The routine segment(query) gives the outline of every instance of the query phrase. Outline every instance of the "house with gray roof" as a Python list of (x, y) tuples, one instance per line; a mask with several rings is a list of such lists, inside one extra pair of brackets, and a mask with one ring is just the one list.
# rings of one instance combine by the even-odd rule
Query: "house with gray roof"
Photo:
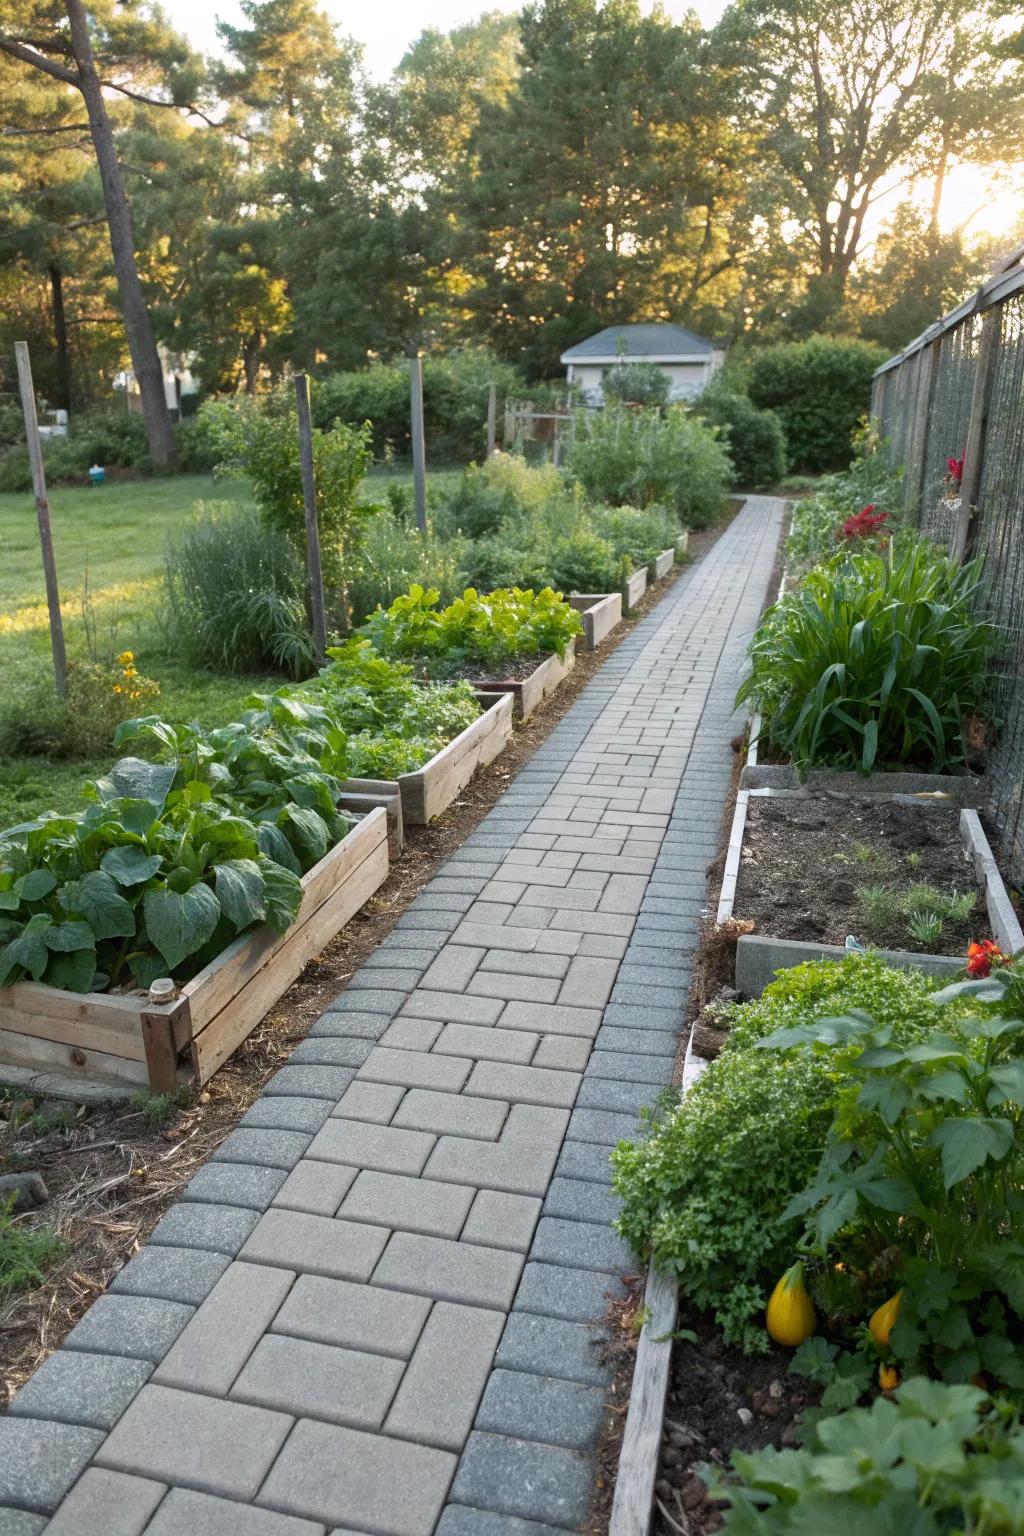
[(725, 350), (679, 325), (667, 323), (639, 323), (610, 326), (565, 351), (560, 360), (567, 370), (567, 381), (581, 385), (588, 405), (603, 404), (603, 380), (609, 371), (624, 364), (643, 362), (653, 364), (667, 372), (670, 382), (669, 399), (675, 401), (691, 400), (698, 396), (724, 361)]

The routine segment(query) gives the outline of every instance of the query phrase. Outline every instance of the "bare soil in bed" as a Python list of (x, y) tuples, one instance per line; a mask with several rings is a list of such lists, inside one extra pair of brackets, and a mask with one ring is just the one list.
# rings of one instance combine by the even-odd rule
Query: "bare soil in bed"
[[(0, 1100), (0, 1173), (36, 1169), (46, 1181), (51, 1200), (25, 1220), (54, 1228), (66, 1244), (65, 1255), (48, 1269), (45, 1286), (0, 1298), (0, 1411), (141, 1245), (192, 1175), (210, 1156), (315, 1021), (453, 851), (473, 831), (604, 662), (683, 572), (678, 565), (595, 652), (579, 654), (574, 671), (526, 722), (518, 722), (511, 745), (462, 791), (456, 803), (430, 826), (408, 829), (405, 851), (380, 890), (306, 970), (200, 1094), (155, 1125), (141, 1106), (121, 1103), (77, 1107), (26, 1099)], [(743, 504), (735, 500), (718, 526), (690, 535), (690, 561), (705, 555)]]
[[(925, 953), (964, 954), (968, 943), (987, 935), (988, 923), (984, 898), (976, 883), (972, 863), (959, 838), (959, 808), (824, 796), (790, 798), (753, 795), (750, 799), (734, 911), (737, 918), (754, 920), (755, 932), (780, 938), (842, 945), (850, 933), (864, 943)], [(929, 887), (949, 898), (974, 893), (974, 908), (965, 916), (943, 916), (941, 933), (932, 941), (918, 939), (910, 929), (905, 915), (886, 914), (882, 891), (898, 902), (910, 897), (916, 887)], [(923, 890), (912, 903), (914, 910), (930, 909)]]

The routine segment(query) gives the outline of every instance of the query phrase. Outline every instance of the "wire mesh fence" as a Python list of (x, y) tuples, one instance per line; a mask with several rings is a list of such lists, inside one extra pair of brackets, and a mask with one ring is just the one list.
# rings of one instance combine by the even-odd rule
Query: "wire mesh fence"
[[(996, 737), (988, 765), (999, 854), (1015, 884), (1024, 886), (1024, 263), (1024, 249), (1016, 251), (973, 298), (935, 325), (876, 373), (871, 411), (894, 464), (904, 467), (905, 510), (921, 530), (959, 558), (976, 554), (985, 557), (984, 615), (996, 630), (997, 646), (991, 676)], [(950, 473), (949, 460), (963, 461), (960, 477)]]

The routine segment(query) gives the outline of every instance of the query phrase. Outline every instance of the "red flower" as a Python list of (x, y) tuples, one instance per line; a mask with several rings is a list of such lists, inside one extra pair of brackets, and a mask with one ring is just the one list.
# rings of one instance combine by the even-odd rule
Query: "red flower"
[(959, 458), (951, 457), (947, 459), (947, 468), (949, 475), (958, 486), (961, 482), (964, 466), (964, 457)]
[(994, 941), (987, 939), (979, 943), (973, 942), (968, 945), (966, 967), (968, 975), (974, 979), (981, 979), (989, 976), (993, 965), (1005, 964), (1007, 959)]
[(869, 504), (862, 509), (860, 513), (851, 516), (843, 523), (839, 532), (840, 537), (846, 540), (869, 537), (885, 526), (889, 514), (885, 512), (875, 513), (873, 504)]

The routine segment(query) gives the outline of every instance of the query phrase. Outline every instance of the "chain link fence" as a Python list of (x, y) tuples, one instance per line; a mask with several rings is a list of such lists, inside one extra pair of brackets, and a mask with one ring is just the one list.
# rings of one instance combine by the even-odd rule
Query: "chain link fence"
[[(998, 739), (988, 761), (998, 850), (1013, 883), (1024, 887), (1024, 251), (1022, 247), (1009, 256), (983, 288), (879, 369), (874, 378), (872, 414), (894, 465), (903, 466), (905, 510), (921, 531), (946, 547), (955, 558), (985, 557), (985, 615), (997, 631), (998, 643), (991, 678)], [(959, 487), (947, 468), (950, 459), (963, 460)]]

